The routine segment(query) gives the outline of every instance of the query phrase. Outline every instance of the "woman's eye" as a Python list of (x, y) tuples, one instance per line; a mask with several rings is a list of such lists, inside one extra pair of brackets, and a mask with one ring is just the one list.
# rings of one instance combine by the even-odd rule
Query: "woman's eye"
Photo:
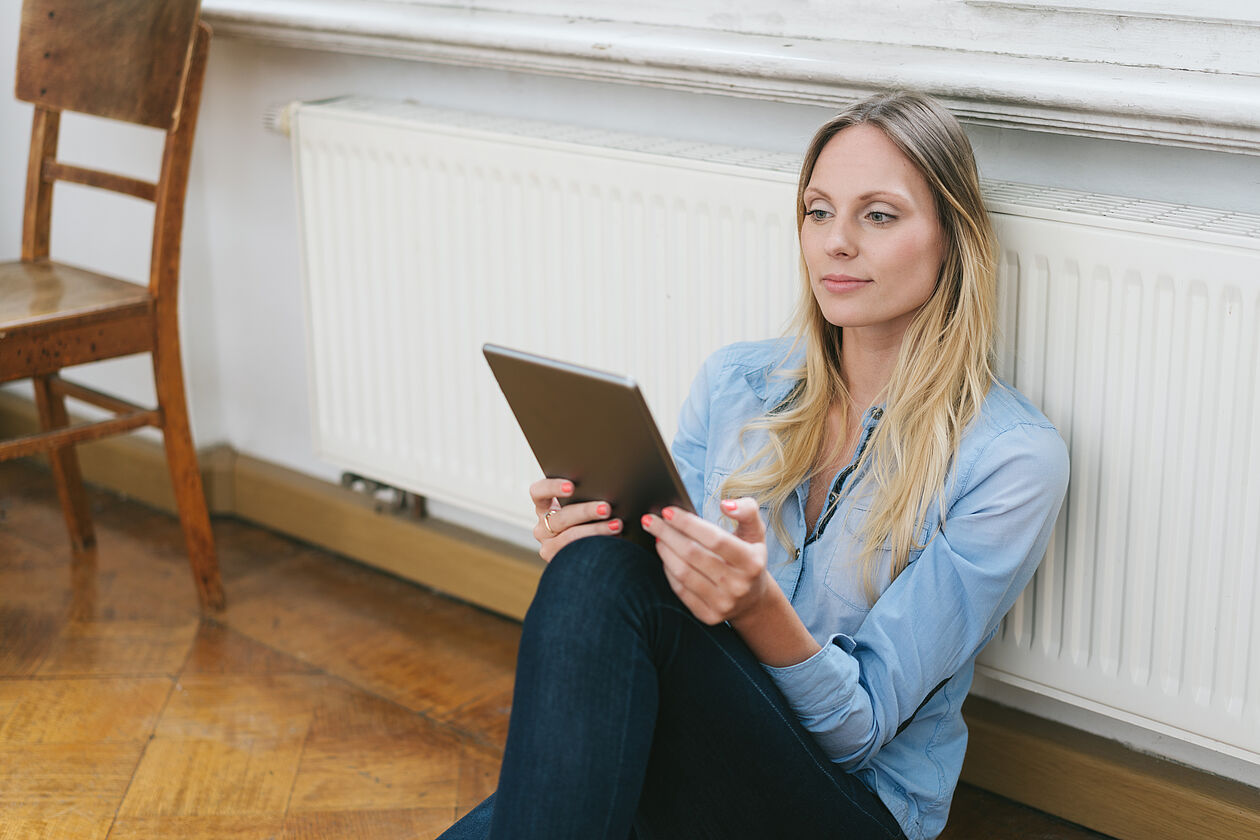
[(868, 215), (868, 217), (873, 223), (880, 224), (889, 222), (895, 219), (894, 215), (881, 211), (871, 211)]
[(830, 214), (826, 209), (818, 208), (815, 208), (807, 210), (806, 215), (816, 221), (825, 221)]

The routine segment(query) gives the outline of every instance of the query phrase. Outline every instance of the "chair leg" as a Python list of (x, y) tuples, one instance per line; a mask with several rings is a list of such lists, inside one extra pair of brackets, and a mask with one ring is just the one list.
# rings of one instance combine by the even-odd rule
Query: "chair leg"
[(188, 417), (180, 359), (177, 349), (164, 353), (154, 352), (153, 357), (157, 397), (163, 418), (163, 437), (173, 488), (191, 567), (203, 609), (223, 610), (225, 603), (209, 516)]
[[(77, 556), (95, 546), (95, 537), (77, 455), (74, 446), (70, 445), (49, 451), (49, 459), (59, 498), (70, 536), (73, 551)], [(34, 378), (34, 392), (42, 428), (46, 430), (64, 428), (70, 424), (64, 397), (53, 391), (49, 375)]]

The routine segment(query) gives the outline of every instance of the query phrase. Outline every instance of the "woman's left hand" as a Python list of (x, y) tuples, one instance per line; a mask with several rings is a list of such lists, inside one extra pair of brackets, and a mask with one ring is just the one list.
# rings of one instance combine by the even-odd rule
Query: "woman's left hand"
[(769, 577), (766, 568), (766, 533), (756, 501), (749, 498), (721, 502), (721, 511), (737, 524), (733, 534), (695, 515), (674, 507), (666, 507), (660, 516), (645, 515), (642, 520), (643, 528), (657, 539), (657, 550), (672, 589), (698, 620), (713, 625), (737, 618), (753, 609), (766, 594)]

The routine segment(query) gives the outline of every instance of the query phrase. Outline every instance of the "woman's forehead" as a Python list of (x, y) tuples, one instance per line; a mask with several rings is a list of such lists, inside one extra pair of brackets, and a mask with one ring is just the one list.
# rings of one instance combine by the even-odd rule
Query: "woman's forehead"
[(880, 128), (867, 124), (860, 124), (842, 129), (825, 144), (815, 164), (807, 187), (834, 197), (842, 197), (852, 200), (866, 200), (883, 192), (917, 200), (932, 200), (931, 191), (925, 179), (912, 162)]

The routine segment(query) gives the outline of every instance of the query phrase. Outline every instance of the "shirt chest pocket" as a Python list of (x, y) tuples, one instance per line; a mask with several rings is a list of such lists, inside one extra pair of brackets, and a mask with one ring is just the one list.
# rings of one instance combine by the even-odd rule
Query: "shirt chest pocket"
[[(824, 580), (826, 589), (850, 608), (864, 613), (870, 610), (872, 603), (867, 592), (867, 582), (862, 555), (864, 543), (859, 531), (868, 513), (866, 509), (855, 506), (845, 511), (837, 511), (838, 526), (835, 530), (835, 542), (825, 547), (830, 554)], [(870, 556), (870, 580), (873, 593), (877, 596), (889, 585), (892, 556), (891, 542), (887, 541)], [(917, 541), (920, 546), (925, 544), (930, 529), (925, 526), (919, 530)], [(912, 549), (909, 560), (914, 563), (922, 551)]]

